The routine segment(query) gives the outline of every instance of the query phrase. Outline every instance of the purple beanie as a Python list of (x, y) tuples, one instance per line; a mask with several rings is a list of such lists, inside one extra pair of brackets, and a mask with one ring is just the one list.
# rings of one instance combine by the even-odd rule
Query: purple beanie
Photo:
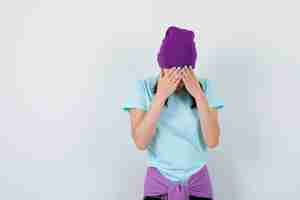
[(157, 55), (157, 60), (159, 64), (160, 68), (170, 68), (174, 66), (178, 67), (182, 67), (185, 65), (191, 65), (194, 70), (196, 61), (197, 56), (196, 47), (194, 41), (194, 32), (190, 30), (185, 29), (174, 26), (170, 26), (167, 30), (164, 38), (160, 47), (160, 49)]

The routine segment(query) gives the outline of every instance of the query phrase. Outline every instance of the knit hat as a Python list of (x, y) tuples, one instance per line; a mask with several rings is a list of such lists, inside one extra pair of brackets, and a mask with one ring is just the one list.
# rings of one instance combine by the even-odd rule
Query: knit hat
[(185, 65), (191, 65), (194, 70), (195, 66), (197, 55), (196, 49), (194, 41), (194, 33), (193, 31), (177, 27), (178, 26), (170, 26), (167, 30), (164, 38), (162, 41), (159, 51), (157, 55), (157, 60), (159, 64), (160, 68), (170, 68), (174, 66), (177, 67), (182, 67)]

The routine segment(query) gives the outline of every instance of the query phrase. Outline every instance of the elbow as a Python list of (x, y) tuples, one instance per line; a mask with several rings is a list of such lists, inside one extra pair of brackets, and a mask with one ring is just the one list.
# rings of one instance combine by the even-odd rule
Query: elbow
[(209, 149), (213, 149), (217, 147), (219, 144), (219, 138), (216, 139), (207, 143), (207, 145)]
[(145, 151), (147, 148), (147, 146), (143, 144), (136, 143), (136, 145), (137, 149), (141, 151)]
[(144, 143), (144, 142), (137, 139), (135, 141), (135, 145), (137, 149), (141, 151), (145, 151), (147, 148), (147, 144)]
[(145, 142), (143, 142), (141, 138), (139, 138), (137, 133), (135, 132), (134, 131), (133, 137), (135, 145), (138, 150), (143, 151), (147, 149), (147, 144), (146, 146)]
[(220, 134), (218, 131), (216, 135), (215, 133), (216, 136), (212, 138), (210, 138), (207, 142), (207, 146), (209, 149), (213, 149), (217, 147), (219, 144), (219, 138)]
[(135, 145), (138, 150), (143, 151), (147, 150), (147, 149), (151, 142), (151, 141), (152, 140), (145, 136), (148, 135), (142, 131), (144, 130), (140, 130), (137, 128), (133, 130), (133, 137)]
[(209, 149), (213, 149), (217, 147), (219, 143), (218, 142), (214, 142), (212, 143), (208, 143), (207, 145)]

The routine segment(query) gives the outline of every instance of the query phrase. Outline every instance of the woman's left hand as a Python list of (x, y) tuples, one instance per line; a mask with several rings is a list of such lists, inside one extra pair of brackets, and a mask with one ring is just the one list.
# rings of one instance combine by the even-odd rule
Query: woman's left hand
[(192, 66), (185, 66), (183, 67), (182, 78), (186, 88), (191, 95), (195, 98), (204, 98), (205, 95), (204, 94), (199, 84), (199, 82), (196, 76), (191, 67)]

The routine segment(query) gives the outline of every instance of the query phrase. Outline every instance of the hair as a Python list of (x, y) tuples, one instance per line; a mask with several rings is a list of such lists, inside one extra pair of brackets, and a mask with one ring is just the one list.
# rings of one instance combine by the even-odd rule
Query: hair
[[(196, 101), (194, 97), (189, 94), (188, 94), (192, 99), (192, 103), (190, 107), (192, 109), (196, 108)], [(153, 93), (156, 94), (158, 85), (158, 81), (157, 80), (154, 86), (154, 90)], [(202, 84), (199, 80), (198, 82), (202, 91), (204, 92), (204, 89)], [(167, 107), (168, 105), (168, 98), (167, 98), (164, 105), (165, 106)]]

